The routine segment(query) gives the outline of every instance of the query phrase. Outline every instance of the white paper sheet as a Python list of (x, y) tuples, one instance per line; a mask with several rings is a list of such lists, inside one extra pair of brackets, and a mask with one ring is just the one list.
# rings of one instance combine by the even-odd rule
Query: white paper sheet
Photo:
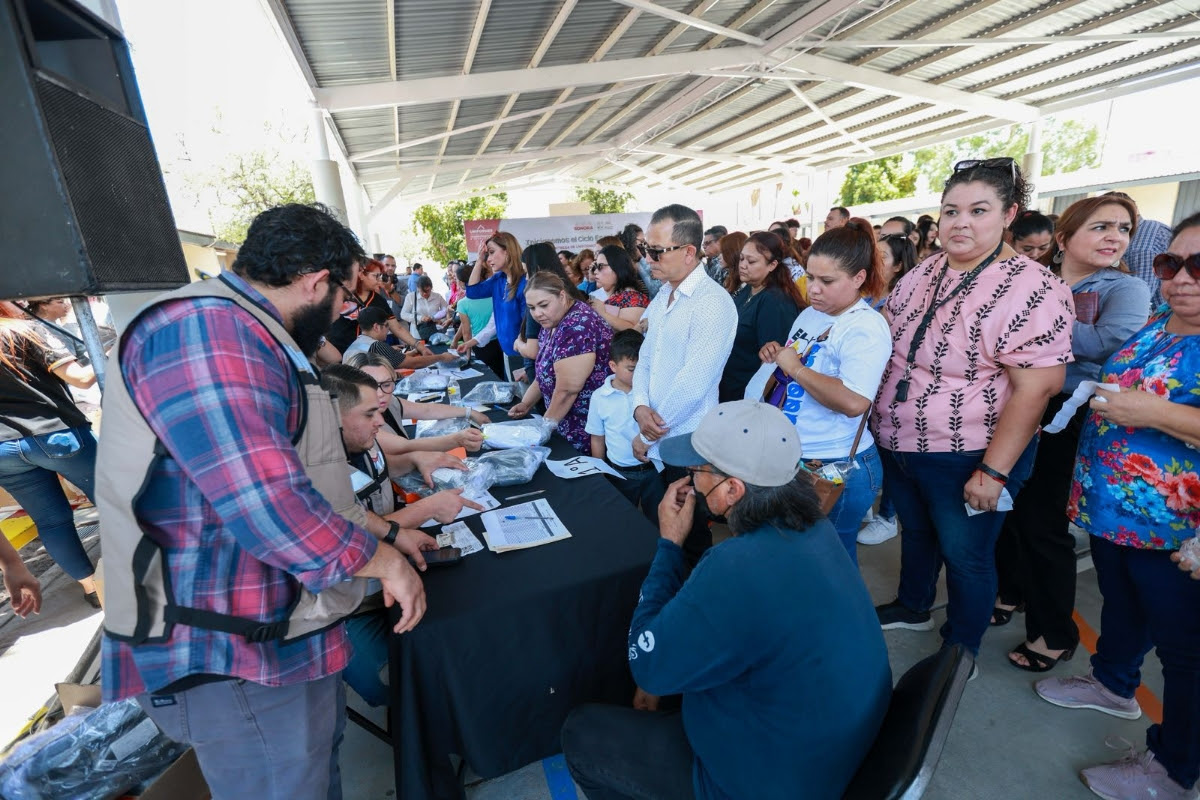
[[(485, 511), (497, 508), (501, 503), (489, 493), (485, 492), (482, 496), (466, 496), (465, 498), (483, 506)], [(481, 513), (480, 511), (464, 506), (456, 518), (458, 520)], [(435, 519), (431, 519), (421, 524), (422, 528), (434, 526), (440, 524)]]
[(476, 369), (468, 367), (469, 368), (458, 369), (451, 373), (456, 379), (461, 380), (470, 379), (478, 377), (482, 377), (484, 373)]
[(1043, 428), (1043, 432), (1052, 434), (1060, 432), (1065, 428), (1079, 408), (1090, 400), (1097, 388), (1113, 391), (1120, 391), (1120, 386), (1116, 384), (1100, 383), (1089, 380), (1084, 380), (1079, 385), (1068, 400), (1061, 408), (1050, 423)]
[(555, 475), (561, 478), (570, 479), (601, 473), (611, 475), (624, 480), (624, 476), (602, 459), (582, 455), (571, 459), (563, 461), (548, 460), (545, 462), (548, 469)]
[(481, 515), (485, 528), (485, 535), (489, 549), (496, 552), (528, 548), (572, 537), (545, 499), (533, 501), (506, 508), (489, 511)]
[(458, 547), (464, 556), (483, 550), (483, 545), (479, 540), (469, 529), (464, 522), (453, 522), (444, 526), (441, 533), (436, 537), (439, 547)]
[[(1007, 488), (1003, 488), (997, 502), (996, 512), (1004, 512), (1011, 511), (1013, 506), (1013, 499)], [(968, 504), (964, 502), (965, 509), (968, 516), (972, 516), (983, 513), (990, 513), (975, 509)]]

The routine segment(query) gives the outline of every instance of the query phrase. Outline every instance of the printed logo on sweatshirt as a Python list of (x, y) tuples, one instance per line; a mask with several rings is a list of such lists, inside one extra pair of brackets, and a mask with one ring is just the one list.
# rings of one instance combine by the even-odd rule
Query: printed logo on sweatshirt
[(654, 649), (655, 641), (654, 635), (648, 630), (642, 633), (638, 638), (638, 646), (645, 652), (649, 653)]

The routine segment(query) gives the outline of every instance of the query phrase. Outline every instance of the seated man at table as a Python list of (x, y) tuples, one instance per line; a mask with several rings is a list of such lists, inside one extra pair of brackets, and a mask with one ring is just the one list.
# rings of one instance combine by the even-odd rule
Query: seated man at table
[[(428, 519), (444, 522), (453, 521), (464, 506), (480, 510), (478, 505), (461, 497), (461, 490), (441, 491), (397, 511), (396, 500), (383, 454), (375, 440), (383, 421), (377, 397), (379, 385), (369, 374), (348, 365), (331, 365), (321, 372), (321, 385), (336, 398), (340, 416), (342, 440), (348, 454), (351, 483), (367, 517), (366, 528), (373, 536), (410, 557), (420, 571), (426, 568), (420, 551), (437, 549), (436, 540), (415, 528)], [(375, 602), (370, 594), (358, 613), (346, 619), (347, 632), (353, 647), (353, 655), (343, 674), (345, 680), (365, 701), (374, 706), (387, 704), (387, 689), (380, 675), (388, 663), (387, 640), (389, 628), (382, 602)]]
[[(703, 417), (694, 433), (664, 439), (659, 452), (666, 463), (688, 469), (690, 475), (671, 483), (659, 509), (661, 538), (630, 627), (627, 655), (643, 709), (590, 705), (574, 710), (563, 727), (562, 745), (571, 774), (591, 800), (623, 798), (754, 798), (758, 800), (840, 797), (875, 738), (890, 700), (891, 680), (886, 648), (867, 591), (830, 523), (822, 515), (808, 474), (801, 471), (801, 448), (795, 430), (778, 408), (746, 399), (717, 405)], [(725, 514), (734, 536), (709, 550), (686, 580), (682, 547), (696, 513)], [(655, 695), (682, 694), (682, 712), (657, 712)]]

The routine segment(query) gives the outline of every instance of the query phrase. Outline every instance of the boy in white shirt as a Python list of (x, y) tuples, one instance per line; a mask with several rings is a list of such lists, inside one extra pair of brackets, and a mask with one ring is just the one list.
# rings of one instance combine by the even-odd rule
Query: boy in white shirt
[(633, 453), (632, 442), (640, 430), (633, 416), (632, 379), (643, 337), (638, 331), (631, 329), (616, 333), (611, 342), (609, 367), (612, 373), (591, 397), (585, 431), (590, 434), (592, 455), (604, 459), (626, 479), (609, 478), (618, 490), (636, 506), (640, 505), (646, 517), (657, 526), (657, 508), (664, 492), (654, 461), (640, 462)]

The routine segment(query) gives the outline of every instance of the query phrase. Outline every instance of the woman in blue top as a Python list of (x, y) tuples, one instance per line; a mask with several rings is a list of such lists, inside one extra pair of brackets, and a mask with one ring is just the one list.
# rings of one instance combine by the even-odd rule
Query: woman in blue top
[[(995, 550), (999, 593), (991, 624), (1004, 625), (1018, 605), (1024, 603), (1026, 638), (1007, 656), (1011, 664), (1026, 671), (1043, 672), (1072, 655), (1079, 637), (1073, 617), (1076, 571), (1075, 543), (1065, 512), (1085, 408), (1080, 409), (1064, 430), (1040, 437), (1032, 473), (1006, 518)], [(1101, 196), (1077, 201), (1061, 215), (1056, 233), (1057, 249), (1051, 267), (1071, 287), (1076, 313), (1072, 331), (1073, 362), (1067, 365), (1063, 391), (1049, 402), (1041, 423), (1047, 425), (1083, 380), (1098, 380), (1103, 362), (1146, 322), (1151, 293), (1146, 283), (1125, 271), (1121, 261), (1138, 220), (1132, 203), (1120, 197)]]
[(1101, 634), (1088, 676), (1044, 680), (1034, 686), (1040, 697), (1059, 707), (1092, 709), (1125, 719), (1137, 719), (1142, 713), (1135, 696), (1144, 655), (1154, 646), (1162, 666), (1162, 722), (1148, 728), (1146, 753), (1082, 771), (1083, 782), (1102, 797), (1194, 798), (1193, 786), (1200, 775), (1200, 583), (1172, 564), (1173, 553), (1200, 528), (1200, 397), (1196, 390), (1200, 377), (1200, 213), (1179, 223), (1167, 253), (1158, 255), (1152, 264), (1167, 305), (1106, 361), (1100, 371), (1101, 381), (1119, 384), (1121, 391), (1098, 390), (1083, 427), (1067, 515), (1089, 534), (1098, 587), (1102, 595)]
[[(505, 355), (505, 376), (512, 379), (512, 368), (508, 358), (517, 354), (514, 344), (522, 331), (521, 326), (525, 310), (525, 269), (521, 259), (521, 248), (515, 237), (508, 232), (498, 232), (488, 239), (475, 264), (466, 287), (466, 296), (471, 299), (493, 298), (493, 316), (501, 349)], [(482, 276), (485, 263), (493, 272), (492, 276), (484, 280)]]

